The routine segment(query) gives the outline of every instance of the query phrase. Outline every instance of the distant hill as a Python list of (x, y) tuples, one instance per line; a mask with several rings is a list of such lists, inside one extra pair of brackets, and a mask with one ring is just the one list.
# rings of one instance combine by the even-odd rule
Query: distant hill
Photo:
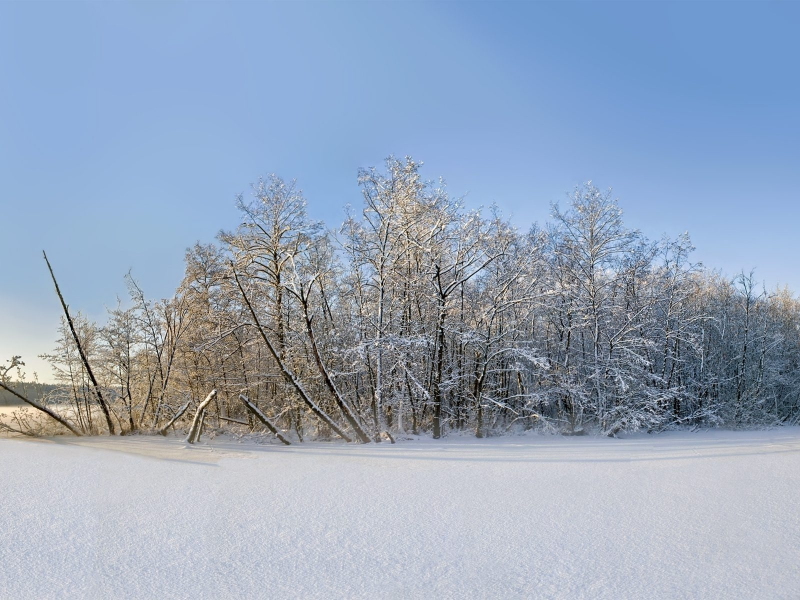
[[(50, 392), (58, 387), (52, 384), (32, 383), (27, 382), (23, 384), (16, 383), (9, 385), (27, 398), (34, 401), (40, 400)], [(0, 389), (0, 406), (5, 406), (23, 404), (23, 402), (10, 393), (5, 390)]]

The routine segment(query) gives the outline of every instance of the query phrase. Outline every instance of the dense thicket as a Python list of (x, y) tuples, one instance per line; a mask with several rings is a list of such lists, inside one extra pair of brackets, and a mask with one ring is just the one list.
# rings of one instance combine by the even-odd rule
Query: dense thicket
[[(207, 411), (213, 425), (224, 428), (255, 424), (238, 395), (243, 394), (273, 422), (298, 437), (340, 435), (359, 439), (359, 428), (373, 439), (382, 432), (426, 432), (438, 437), (452, 431), (473, 431), (477, 436), (531, 427), (568, 432), (592, 431), (610, 434), (625, 430), (657, 430), (677, 426), (755, 426), (797, 421), (800, 416), (800, 304), (786, 289), (768, 293), (746, 272), (730, 280), (692, 263), (689, 236), (651, 241), (625, 226), (616, 200), (589, 183), (575, 190), (566, 206), (553, 208), (551, 223), (521, 232), (493, 209), (486, 215), (467, 211), (438, 184), (422, 181), (415, 161), (388, 159), (384, 170), (362, 170), (358, 178), (364, 208), (347, 216), (341, 228), (330, 232), (307, 216), (305, 201), (294, 185), (272, 176), (256, 184), (252, 198), (240, 197), (241, 226), (221, 233), (217, 244), (199, 244), (187, 251), (185, 277), (172, 298), (152, 303), (130, 279), (132, 307), (113, 309), (103, 327), (75, 318), (85, 350), (110, 399), (116, 419), (124, 430), (159, 429), (186, 403), (199, 403), (213, 388), (219, 391)], [(67, 329), (50, 358), (63, 385), (51, 401), (72, 407), (71, 419), (86, 431), (99, 431), (106, 425), (91, 408), (96, 402)]]

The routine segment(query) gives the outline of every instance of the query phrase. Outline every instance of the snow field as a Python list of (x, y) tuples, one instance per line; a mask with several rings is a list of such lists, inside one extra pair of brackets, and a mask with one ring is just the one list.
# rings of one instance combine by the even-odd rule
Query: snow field
[(626, 439), (568, 438), (549, 436), (404, 441), (394, 445), (297, 444), (289, 447), (215, 440), (188, 449), (180, 440), (145, 437), (0, 441), (0, 598), (643, 598), (798, 598), (800, 583), (800, 428), (788, 428), (765, 432), (706, 432), (632, 436)]

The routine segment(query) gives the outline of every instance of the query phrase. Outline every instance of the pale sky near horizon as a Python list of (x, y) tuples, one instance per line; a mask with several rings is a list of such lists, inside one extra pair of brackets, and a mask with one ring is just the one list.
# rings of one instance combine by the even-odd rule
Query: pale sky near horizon
[(19, 353), (43, 381), (50, 372), (35, 356), (52, 348), (61, 311), (40, 252), (46, 249), (70, 307), (98, 320), (126, 293), (123, 277), (130, 269), (151, 299), (169, 296), (181, 279), (184, 249), (239, 223), (233, 198), (264, 174), (297, 179), (308, 200), (308, 215), (336, 227), (346, 204), (361, 205), (355, 176), (358, 167), (379, 166), (389, 153), (423, 160), (425, 178), (445, 177), (452, 196), (466, 195), (468, 207), (496, 204), (522, 229), (547, 221), (552, 201), (563, 203), (573, 186), (590, 179), (619, 198), (627, 224), (654, 239), (688, 230), (697, 249), (693, 258), (730, 276), (753, 267), (769, 289), (784, 284), (800, 292), (798, 218), (800, 214), (800, 78), (800, 4), (788, 2), (728, 3), (508, 3), (496, 2), (134, 3), (0, 2), (0, 363)]

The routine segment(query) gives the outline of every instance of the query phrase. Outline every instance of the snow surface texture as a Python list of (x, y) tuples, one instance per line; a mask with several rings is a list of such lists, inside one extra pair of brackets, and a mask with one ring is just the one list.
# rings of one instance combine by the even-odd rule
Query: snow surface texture
[(0, 598), (673, 598), (800, 598), (800, 428), (766, 432), (707, 432), (633, 436), (623, 440), (537, 436), (479, 440), (458, 438), (363, 446), (313, 443), (288, 447), (215, 441), (189, 449), (176, 439), (131, 438), (59, 439), (47, 441), (0, 440)]

